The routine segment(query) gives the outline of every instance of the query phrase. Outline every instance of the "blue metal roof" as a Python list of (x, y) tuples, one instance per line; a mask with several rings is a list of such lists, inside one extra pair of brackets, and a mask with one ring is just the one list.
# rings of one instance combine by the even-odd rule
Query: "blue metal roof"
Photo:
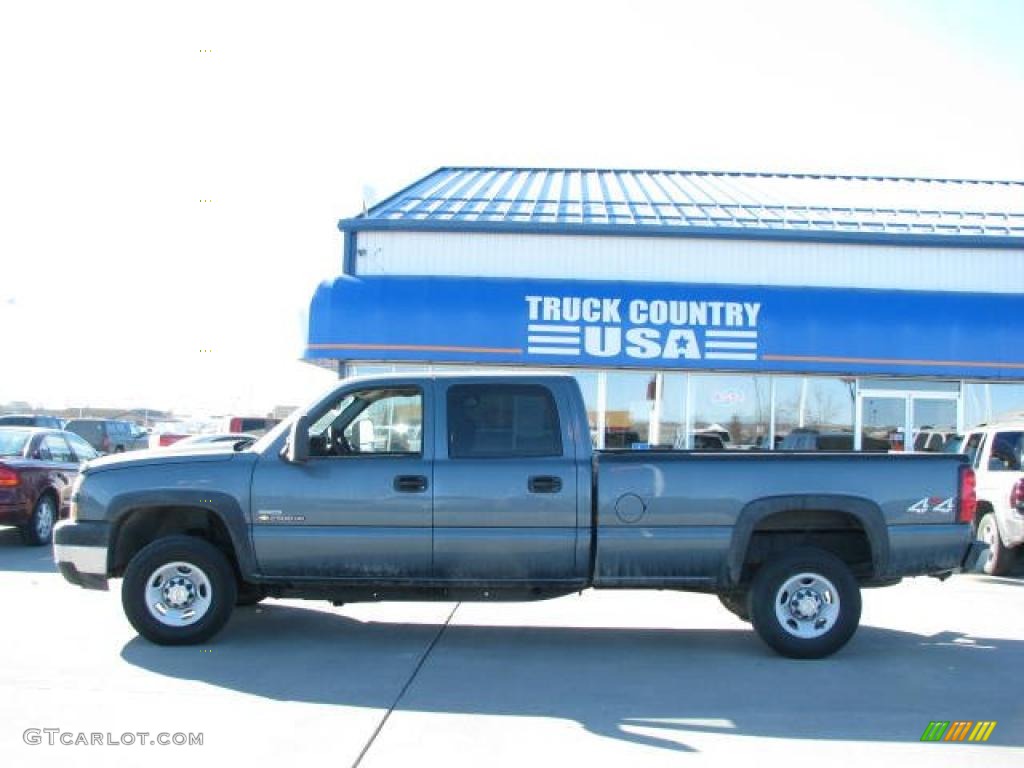
[(443, 167), (356, 217), (339, 222), (340, 229), (350, 231), (371, 229), (513, 231), (751, 237), (827, 240), (876, 240), (935, 244), (949, 242), (1024, 247), (1024, 182), (778, 173), (603, 169)]

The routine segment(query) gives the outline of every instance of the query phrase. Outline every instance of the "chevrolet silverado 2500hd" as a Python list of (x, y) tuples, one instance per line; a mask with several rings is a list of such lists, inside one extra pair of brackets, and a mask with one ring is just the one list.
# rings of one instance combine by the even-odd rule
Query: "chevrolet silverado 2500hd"
[(976, 565), (985, 549), (972, 535), (974, 475), (963, 456), (769, 452), (593, 451), (585, 406), (574, 379), (563, 376), (392, 375), (347, 380), (246, 449), (192, 452), (169, 449), (99, 459), (88, 464), (74, 488), (72, 518), (55, 529), (55, 560), (68, 582), (104, 590), (110, 578), (123, 578), (121, 603), (137, 632), (157, 644), (204, 642), (224, 626), (235, 606), (269, 597), (321, 598), (339, 603), (378, 600), (523, 600), (556, 597), (588, 588), (670, 589), (711, 592), (784, 656), (811, 658), (829, 655), (848, 642), (860, 621), (860, 587), (893, 584), (906, 575), (947, 575)]

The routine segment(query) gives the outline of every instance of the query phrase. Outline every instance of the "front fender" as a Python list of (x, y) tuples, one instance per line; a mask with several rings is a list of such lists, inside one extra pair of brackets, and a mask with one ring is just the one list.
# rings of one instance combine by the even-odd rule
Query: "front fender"
[(228, 493), (206, 489), (177, 488), (173, 489), (138, 490), (121, 493), (110, 500), (108, 507), (108, 518), (113, 526), (112, 543), (117, 541), (121, 527), (128, 515), (135, 511), (160, 507), (186, 507), (204, 510), (214, 515), (221, 523), (229, 535), (241, 576), (247, 580), (255, 579), (257, 572), (255, 560), (249, 541), (247, 513), (239, 499)]

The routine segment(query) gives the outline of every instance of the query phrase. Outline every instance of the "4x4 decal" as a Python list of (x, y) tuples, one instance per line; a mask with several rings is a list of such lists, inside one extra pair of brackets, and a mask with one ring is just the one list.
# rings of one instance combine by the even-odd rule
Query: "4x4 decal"
[(954, 497), (945, 498), (932, 496), (923, 498), (916, 502), (907, 509), (907, 512), (920, 515), (924, 515), (932, 512), (937, 513), (953, 513)]

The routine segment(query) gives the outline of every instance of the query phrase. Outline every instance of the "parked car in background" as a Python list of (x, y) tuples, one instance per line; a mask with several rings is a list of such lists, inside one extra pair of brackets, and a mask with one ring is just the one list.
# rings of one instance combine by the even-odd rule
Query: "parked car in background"
[(951, 435), (944, 445), (942, 452), (945, 453), (961, 453), (964, 441), (964, 436), (957, 434), (955, 435)]
[(63, 429), (63, 421), (57, 417), (47, 415), (25, 414), (13, 414), (0, 416), (0, 426), (36, 427), (54, 429), (58, 430)]
[(149, 448), (149, 434), (130, 421), (96, 418), (69, 419), (64, 429), (80, 436), (101, 454), (116, 453)]
[(265, 433), (273, 427), (280, 423), (280, 419), (265, 417), (229, 417), (226, 426), (226, 432), (237, 433), (246, 433), (259, 436)]
[[(701, 451), (720, 451), (726, 449), (726, 445), (722, 438), (719, 434), (712, 432), (696, 432), (692, 434), (692, 450)], [(682, 450), (686, 449), (686, 437), (685, 433), (681, 432), (677, 436), (673, 448), (676, 450)]]
[(149, 434), (148, 448), (158, 448), (173, 445), (184, 439), (188, 438), (190, 434), (170, 431), (154, 431)]
[(990, 575), (1003, 575), (1011, 569), (1024, 539), (1024, 470), (1022, 466), (1022, 450), (1024, 446), (1024, 420), (977, 426), (966, 432), (958, 452), (967, 455), (976, 472), (978, 507), (976, 521), (977, 538), (989, 545), (989, 556), (983, 570)]
[(180, 447), (197, 448), (212, 446), (226, 447), (232, 445), (239, 450), (246, 448), (254, 443), (258, 438), (254, 435), (242, 433), (215, 433), (211, 434), (193, 435), (178, 440), (173, 444), (176, 448)]
[(916, 436), (914, 442), (914, 450), (926, 452), (942, 452), (948, 440), (956, 436), (954, 432), (949, 431), (935, 430), (930, 428), (926, 428), (919, 431)]
[(82, 463), (98, 456), (97, 452), (77, 436), (57, 430), (28, 427), (0, 427), (0, 524), (17, 526), (25, 543), (40, 546), (50, 543), (54, 525), (59, 518), (66, 517), (70, 501), (70, 489)]
[[(854, 436), (852, 432), (842, 432), (838, 431), (826, 432), (808, 428), (796, 428), (786, 435), (778, 445), (777, 450), (788, 451), (849, 451), (854, 449)], [(887, 451), (890, 447), (890, 442), (862, 435), (862, 451)]]

